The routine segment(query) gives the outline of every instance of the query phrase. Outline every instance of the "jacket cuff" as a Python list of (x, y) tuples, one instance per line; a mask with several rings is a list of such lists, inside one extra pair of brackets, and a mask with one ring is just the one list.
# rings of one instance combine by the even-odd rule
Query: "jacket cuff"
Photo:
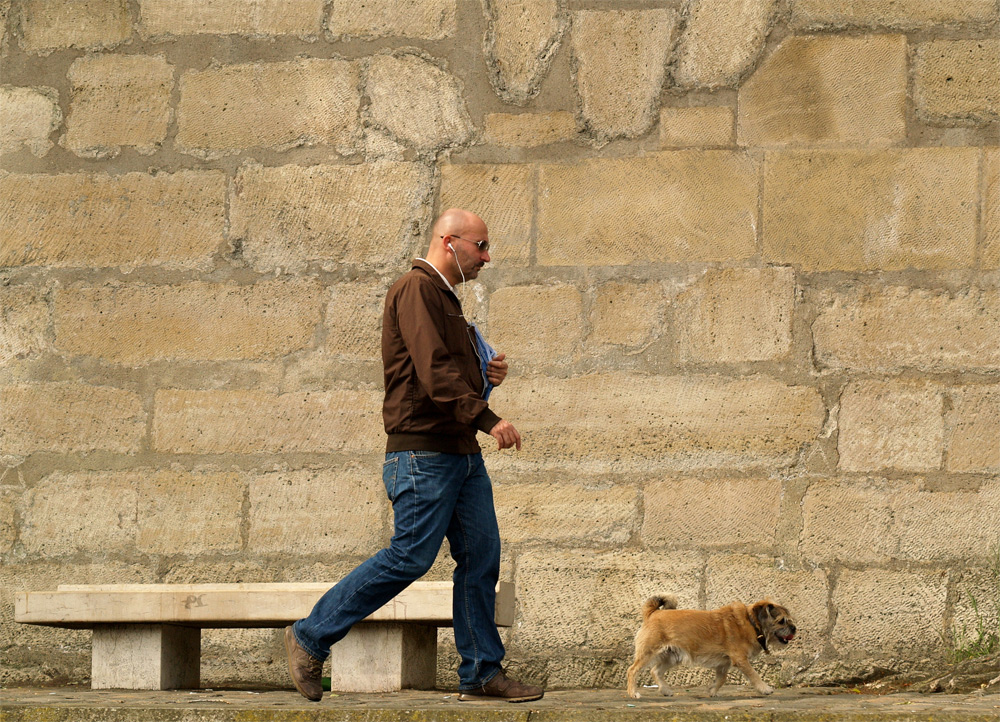
[(476, 428), (488, 434), (493, 427), (502, 419), (493, 412), (487, 407), (475, 418), (474, 423)]

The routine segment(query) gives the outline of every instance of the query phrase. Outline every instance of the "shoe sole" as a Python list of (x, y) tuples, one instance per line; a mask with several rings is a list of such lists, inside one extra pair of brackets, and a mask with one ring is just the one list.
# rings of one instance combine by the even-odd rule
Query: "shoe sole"
[(285, 628), (284, 642), (286, 653), (286, 660), (289, 674), (297, 691), (305, 698), (310, 701), (317, 702), (321, 701), (322, 697), (322, 692), (319, 698), (313, 698), (307, 695), (301, 688), (293, 673), (291, 660), (292, 654), (292, 648), (291, 644), (294, 639), (293, 633), (291, 627)]
[(492, 696), (469, 694), (459, 694), (458, 700), (464, 702), (492, 702), (499, 701), (513, 703), (533, 701), (543, 698), (544, 694), (513, 698), (508, 698), (496, 696)]

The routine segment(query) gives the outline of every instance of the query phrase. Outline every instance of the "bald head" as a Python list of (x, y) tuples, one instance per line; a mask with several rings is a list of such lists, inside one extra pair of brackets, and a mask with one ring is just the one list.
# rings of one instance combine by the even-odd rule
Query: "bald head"
[(463, 209), (452, 208), (443, 212), (435, 222), (432, 229), (432, 246), (435, 239), (439, 240), (444, 236), (463, 236), (468, 231), (478, 231), (485, 235), (487, 226), (478, 215)]
[(475, 278), (484, 264), (490, 260), (488, 250), (480, 251), (475, 244), (481, 241), (488, 241), (488, 230), (484, 221), (476, 214), (463, 209), (451, 208), (442, 213), (433, 224), (431, 242), (426, 258), (446, 276), (453, 285)]

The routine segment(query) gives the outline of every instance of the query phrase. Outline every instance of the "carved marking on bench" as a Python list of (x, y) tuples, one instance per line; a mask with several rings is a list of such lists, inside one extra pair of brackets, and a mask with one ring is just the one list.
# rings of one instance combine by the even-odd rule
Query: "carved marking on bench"
[(191, 609), (193, 607), (202, 607), (207, 606), (203, 600), (204, 595), (195, 595), (191, 594), (193, 595), (188, 595), (184, 602), (184, 607), (187, 609)]

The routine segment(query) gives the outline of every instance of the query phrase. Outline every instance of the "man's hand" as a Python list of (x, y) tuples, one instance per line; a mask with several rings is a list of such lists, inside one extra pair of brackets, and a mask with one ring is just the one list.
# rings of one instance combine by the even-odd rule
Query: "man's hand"
[(487, 380), (495, 386), (499, 386), (507, 375), (508, 365), (504, 360), (506, 354), (500, 353), (495, 358), (488, 362), (486, 373)]
[(505, 420), (500, 420), (489, 432), (498, 442), (498, 449), (506, 449), (515, 446), (517, 450), (521, 450), (521, 439), (520, 435), (513, 425)]

